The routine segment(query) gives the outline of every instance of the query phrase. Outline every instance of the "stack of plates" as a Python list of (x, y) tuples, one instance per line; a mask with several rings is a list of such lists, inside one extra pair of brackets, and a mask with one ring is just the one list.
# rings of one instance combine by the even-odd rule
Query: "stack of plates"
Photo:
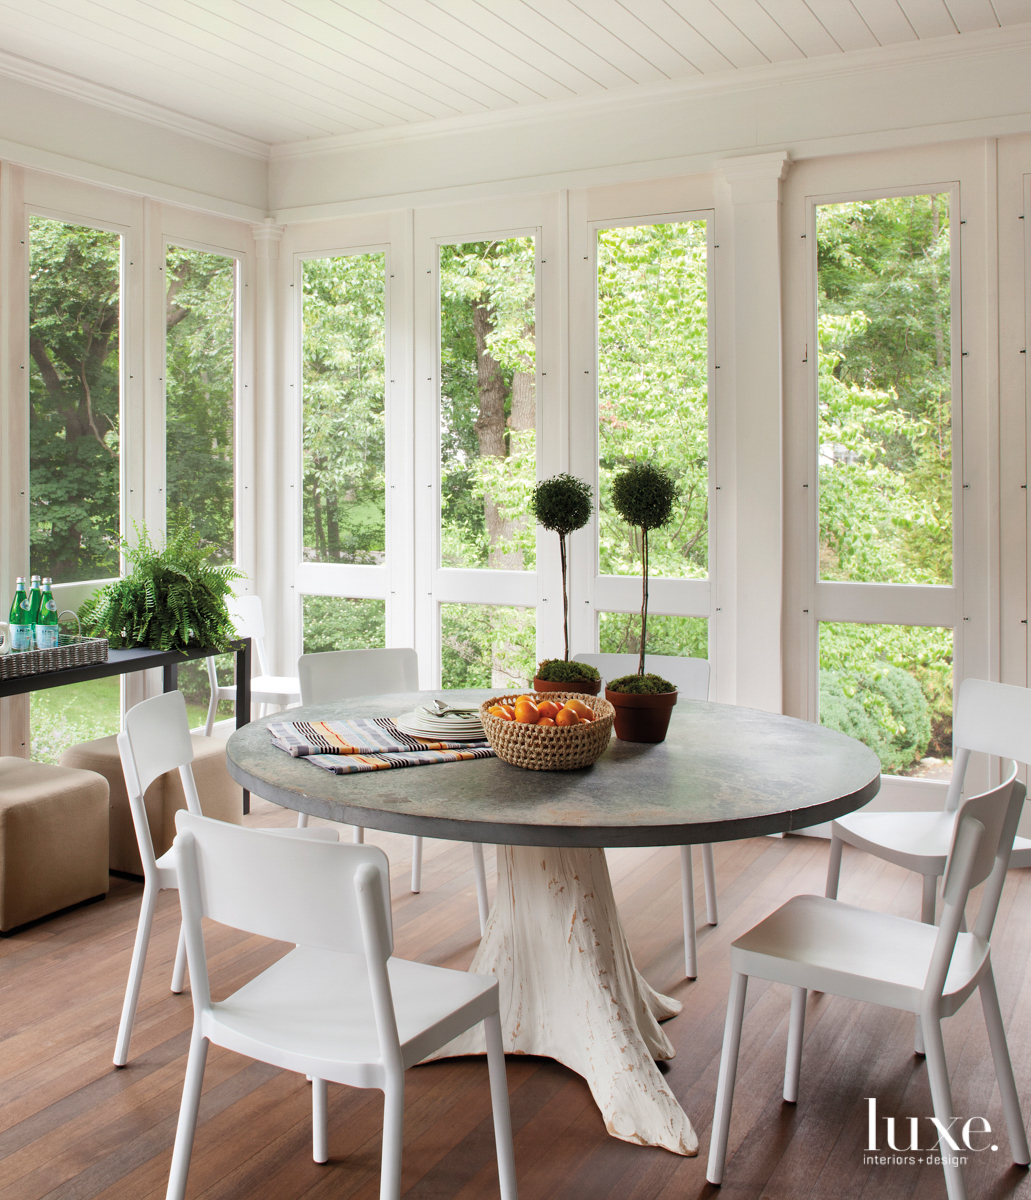
[(421, 706), (394, 719), (399, 730), (415, 737), (446, 741), (478, 741), (487, 740), (477, 709), (466, 712), (449, 712), (441, 716), (428, 707)]

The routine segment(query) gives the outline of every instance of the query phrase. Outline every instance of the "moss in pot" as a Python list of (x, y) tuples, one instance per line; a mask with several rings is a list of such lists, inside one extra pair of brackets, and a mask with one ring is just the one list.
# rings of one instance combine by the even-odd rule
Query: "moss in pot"
[(539, 664), (533, 683), (534, 689), (539, 692), (573, 692), (591, 695), (598, 695), (601, 688), (601, 678), (597, 669), (587, 664), (573, 660), (555, 659), (546, 659)]
[(619, 515), (630, 525), (639, 528), (642, 557), (642, 601), (640, 619), (640, 653), (637, 673), (609, 681), (606, 688), (606, 697), (615, 709), (614, 725), (617, 739), (653, 743), (665, 740), (673, 705), (678, 701), (676, 687), (660, 677), (645, 672), (647, 628), (649, 559), (648, 533), (650, 529), (662, 527), (670, 521), (677, 496), (676, 485), (666, 472), (650, 463), (634, 463), (612, 481), (612, 503)]

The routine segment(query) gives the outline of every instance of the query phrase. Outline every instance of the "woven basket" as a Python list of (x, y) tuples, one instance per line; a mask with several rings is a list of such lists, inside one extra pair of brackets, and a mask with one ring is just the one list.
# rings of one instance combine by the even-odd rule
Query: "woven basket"
[[(491, 698), (480, 705), (480, 715), (487, 739), (499, 758), (514, 765), (531, 770), (573, 770), (591, 765), (602, 755), (610, 740), (614, 716), (614, 707), (606, 699), (568, 692), (526, 692)], [(498, 704), (511, 704), (524, 693), (536, 702), (551, 700), (561, 705), (571, 699), (580, 700), (595, 712), (595, 721), (570, 727), (543, 727), (504, 720), (489, 714), (489, 707)]]
[(108, 658), (108, 640), (103, 638), (90, 638), (67, 634), (60, 634), (58, 647), (50, 649), (16, 652), (0, 655), (0, 681), (52, 671), (106, 662)]

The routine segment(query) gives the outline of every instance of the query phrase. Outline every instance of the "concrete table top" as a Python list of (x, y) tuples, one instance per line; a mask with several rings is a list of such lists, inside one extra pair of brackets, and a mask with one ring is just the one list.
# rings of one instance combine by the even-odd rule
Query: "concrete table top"
[[(681, 700), (674, 708), (666, 742), (652, 744), (624, 742), (614, 738), (594, 766), (574, 771), (537, 772), (490, 759), (336, 776), (272, 746), (266, 727), (271, 721), (316, 720), (348, 716), (398, 716), (444, 693), (436, 691), (363, 697), (294, 709), (255, 721), (231, 735), (227, 746), (230, 775), (245, 788), (284, 807), (341, 823), (429, 837), (509, 845), (565, 847), (655, 846), (732, 840), (800, 829), (841, 816), (866, 804), (879, 790), (880, 764), (871, 750), (841, 733), (805, 721), (736, 706)], [(496, 694), (496, 690), (447, 691), (449, 701), (466, 704)]]

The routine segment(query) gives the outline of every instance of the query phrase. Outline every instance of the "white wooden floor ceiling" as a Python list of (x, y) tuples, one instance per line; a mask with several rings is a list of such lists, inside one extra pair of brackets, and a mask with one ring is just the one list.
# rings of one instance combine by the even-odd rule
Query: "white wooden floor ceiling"
[(72, 93), (80, 80), (83, 95), (96, 100), (100, 86), (124, 109), (135, 100), (214, 125), (268, 146), (577, 97), (596, 97), (615, 89), (691, 78), (939, 38), (952, 38), (1031, 23), (1031, 0), (0, 0), (0, 70)]

